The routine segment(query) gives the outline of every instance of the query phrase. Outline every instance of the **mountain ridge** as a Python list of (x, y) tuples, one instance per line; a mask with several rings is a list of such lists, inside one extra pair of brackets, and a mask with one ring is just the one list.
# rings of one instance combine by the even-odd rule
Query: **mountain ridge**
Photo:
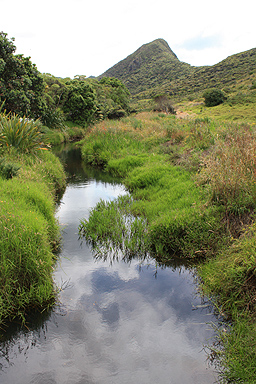
[(193, 66), (187, 63), (181, 62), (164, 39), (159, 38), (149, 43), (144, 44), (133, 53), (110, 68), (97, 78), (108, 77), (115, 77), (122, 81), (130, 91), (133, 99), (146, 99), (160, 93), (164, 93), (174, 97), (182, 96), (189, 94), (201, 92), (207, 88), (212, 88), (217, 87), (221, 88), (225, 87), (228, 91), (232, 91), (237, 81), (252, 82), (253, 78), (256, 80), (256, 48), (229, 56), (217, 64), (209, 66)]
[[(176, 76), (179, 73), (187, 73), (189, 68), (192, 67), (189, 64), (183, 63), (177, 58), (176, 54), (172, 51), (167, 42), (163, 39), (157, 39), (149, 43), (143, 45), (134, 52), (104, 72), (99, 78), (106, 77), (115, 77), (121, 80), (127, 87), (130, 91), (132, 95), (148, 90), (148, 83), (150, 79), (155, 87), (163, 76), (165, 79), (165, 74), (168, 76), (169, 71), (165, 72), (168, 66)], [(143, 87), (142, 82), (146, 82)], [(140, 86), (138, 91), (138, 85)]]

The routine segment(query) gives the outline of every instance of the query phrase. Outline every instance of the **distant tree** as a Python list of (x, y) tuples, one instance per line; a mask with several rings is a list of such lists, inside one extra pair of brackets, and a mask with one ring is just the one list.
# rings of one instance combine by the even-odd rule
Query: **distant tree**
[(47, 109), (42, 113), (41, 119), (44, 125), (54, 129), (57, 128), (63, 128), (65, 124), (65, 118), (63, 110), (63, 106), (65, 102), (68, 90), (65, 79), (58, 78), (48, 73), (42, 75), (44, 80), (44, 86), (45, 90), (44, 94), (44, 98), (47, 105)]
[(97, 87), (98, 90), (97, 95), (98, 93), (99, 108), (103, 116), (103, 117), (107, 117), (111, 119), (118, 118), (122, 117), (126, 115), (130, 112), (130, 93), (123, 83), (118, 79), (111, 77), (103, 77), (99, 82), (100, 87)]
[(83, 81), (87, 79), (86, 75), (76, 75), (75, 74), (74, 79), (81, 81)]
[(72, 80), (66, 83), (67, 87), (67, 94), (66, 99), (63, 106), (63, 110), (66, 115), (67, 119), (81, 125), (89, 124), (95, 120), (95, 115), (97, 111), (96, 95), (92, 87), (87, 82), (83, 81), (76, 80)]
[(21, 115), (27, 114), (32, 117), (39, 117), (47, 106), (43, 98), (44, 90), (44, 85), (42, 76), (34, 64), (32, 64), (29, 57), (23, 57), (23, 55), (14, 55), (16, 48), (14, 44), (14, 38), (8, 39), (7, 34), (3, 32), (0, 32), (0, 102), (5, 101), (4, 107), (7, 112), (11, 111)]
[(153, 110), (156, 111), (168, 113), (175, 114), (175, 110), (171, 103), (171, 102), (167, 95), (161, 94), (153, 97), (154, 103), (155, 104)]
[[(66, 82), (68, 82), (60, 78), (58, 78), (48, 73), (42, 75), (44, 80), (45, 88), (45, 94), (44, 96), (48, 106), (51, 107), (57, 107), (62, 106), (65, 100), (65, 96), (67, 92), (67, 87)], [(71, 80), (70, 78), (69, 81)]]
[(208, 89), (210, 90), (206, 90), (203, 94), (205, 105), (208, 107), (212, 107), (221, 104), (227, 99), (225, 95), (222, 90), (216, 89)]

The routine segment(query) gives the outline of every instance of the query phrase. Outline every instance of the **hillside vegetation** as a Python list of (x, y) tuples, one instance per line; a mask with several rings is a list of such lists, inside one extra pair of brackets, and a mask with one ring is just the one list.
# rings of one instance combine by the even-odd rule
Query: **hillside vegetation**
[(101, 75), (100, 78), (105, 77), (115, 77), (121, 80), (128, 88), (132, 95), (147, 94), (151, 91), (161, 90), (170, 88), (170, 82), (173, 80), (190, 74), (193, 69), (189, 64), (180, 62), (178, 58), (170, 48), (166, 41), (162, 39), (158, 39), (148, 44), (145, 44), (125, 59), (121, 61)]
[(147, 101), (157, 94), (165, 94), (169, 96), (176, 102), (185, 99), (189, 99), (200, 98), (204, 90), (211, 88), (219, 88), (225, 91), (227, 95), (231, 96), (235, 99), (231, 102), (251, 102), (255, 100), (256, 68), (256, 48), (230, 56), (219, 63), (212, 66), (204, 66), (194, 67), (186, 63), (181, 62), (163, 39), (158, 39), (154, 41), (144, 45), (126, 58), (102, 74), (100, 78), (107, 76), (115, 77), (121, 80), (127, 87), (131, 93), (133, 101), (135, 106), (148, 106)]

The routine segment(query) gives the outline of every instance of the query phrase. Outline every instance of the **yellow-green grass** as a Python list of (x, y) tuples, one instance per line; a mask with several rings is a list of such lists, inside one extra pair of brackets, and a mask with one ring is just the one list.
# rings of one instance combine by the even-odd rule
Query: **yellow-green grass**
[(188, 113), (192, 115), (192, 118), (195, 118), (194, 114), (200, 118), (205, 118), (207, 117), (216, 121), (222, 122), (227, 121), (231, 122), (246, 123), (255, 124), (256, 120), (256, 103), (247, 103), (235, 104), (233, 105), (226, 102), (217, 106), (211, 107), (205, 107), (203, 100), (204, 99), (200, 99), (195, 101), (189, 102), (184, 102), (177, 105), (177, 108)]

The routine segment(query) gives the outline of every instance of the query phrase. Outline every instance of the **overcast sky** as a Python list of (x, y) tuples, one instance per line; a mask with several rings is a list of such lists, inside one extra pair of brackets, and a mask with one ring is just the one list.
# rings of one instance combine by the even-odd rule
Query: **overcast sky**
[(164, 38), (180, 60), (195, 66), (215, 64), (230, 55), (256, 47), (255, 0), (246, 0), (234, 2), (234, 0), (216, 0), (208, 2), (204, 0), (153, 0), (131, 0), (127, 1), (113, 0), (46, 0), (42, 1), (30, 0), (0, 0), (0, 30), (15, 38), (16, 52), (29, 56), (40, 72), (45, 73), (50, 73), (55, 76), (72, 78), (76, 75), (98, 76), (112, 66), (132, 53), (142, 45), (158, 38)]

